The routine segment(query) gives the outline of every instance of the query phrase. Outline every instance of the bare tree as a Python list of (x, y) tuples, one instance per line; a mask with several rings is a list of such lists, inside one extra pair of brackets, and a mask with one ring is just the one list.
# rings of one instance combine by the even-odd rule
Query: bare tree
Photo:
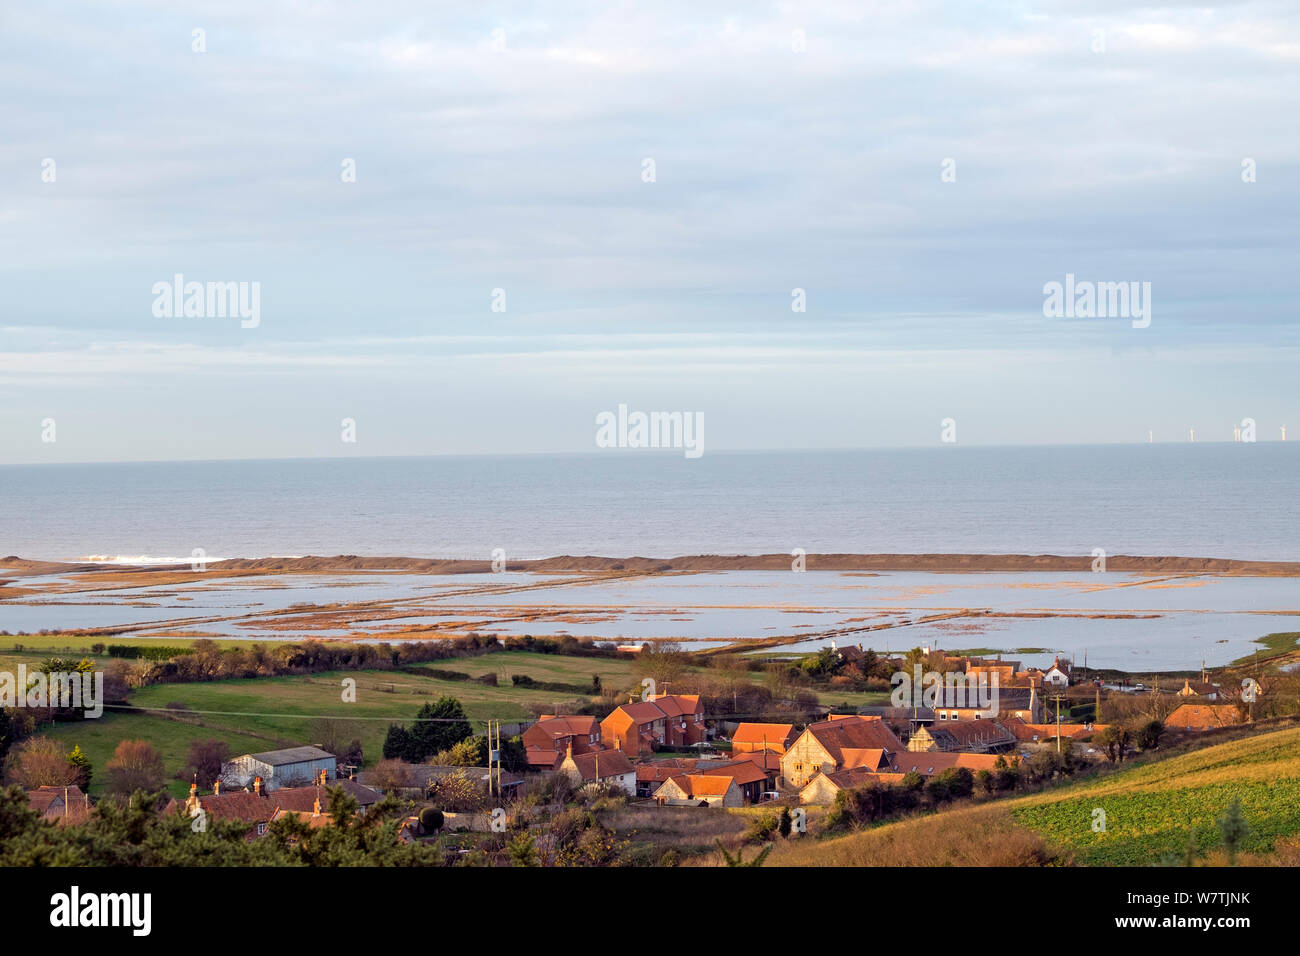
[(71, 786), (77, 784), (80, 768), (69, 763), (67, 755), (62, 746), (55, 741), (44, 737), (33, 737), (23, 741), (14, 748), (8, 759), (6, 781), (28, 789), (44, 786)]

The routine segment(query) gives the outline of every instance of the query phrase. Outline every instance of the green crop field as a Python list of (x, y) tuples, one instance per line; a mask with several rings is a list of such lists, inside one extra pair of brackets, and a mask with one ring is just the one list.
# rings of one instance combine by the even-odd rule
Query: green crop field
[[(1143, 865), (1158, 862), (1166, 855), (1182, 853), (1190, 843), (1201, 852), (1217, 847), (1221, 839), (1217, 821), (1236, 797), (1251, 830), (1240, 846), (1245, 853), (1270, 851), (1279, 837), (1300, 833), (1300, 728), (1240, 740), (1114, 774), (1101, 781), (1081, 784), (1017, 801), (1011, 812), (1016, 822), (1073, 851), (1079, 863)], [(1095, 808), (1105, 810), (1105, 832), (1093, 832), (1092, 823)]]

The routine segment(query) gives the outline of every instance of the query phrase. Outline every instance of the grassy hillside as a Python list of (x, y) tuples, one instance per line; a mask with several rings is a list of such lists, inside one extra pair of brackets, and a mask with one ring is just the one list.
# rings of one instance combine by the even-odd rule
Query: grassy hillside
[[(1124, 771), (1097, 783), (1039, 795), (1017, 802), (1010, 811), (1017, 824), (1043, 835), (1055, 845), (1070, 849), (1079, 863), (1090, 865), (1142, 865), (1157, 862), (1165, 855), (1181, 853), (1191, 842), (1200, 853), (1211, 850), (1221, 842), (1217, 821), (1236, 797), (1252, 830), (1243, 843), (1244, 852), (1270, 851), (1278, 838), (1300, 833), (1300, 728), (1240, 740)], [(1106, 832), (1092, 832), (1091, 821), (1097, 806), (1106, 812)]]
[[(768, 865), (1021, 865), (1075, 863), (1081, 865), (1155, 865), (1168, 854), (1181, 854), (1191, 841), (1198, 851), (1212, 856), (1220, 842), (1217, 820), (1237, 797), (1251, 830), (1240, 847), (1246, 854), (1269, 854), (1282, 847), (1289, 853), (1300, 830), (1300, 729), (1287, 729), (1218, 745), (1165, 760), (1155, 761), (1021, 798), (971, 806), (890, 824), (826, 841), (806, 840), (778, 844)], [(1093, 832), (1093, 811), (1099, 807), (1106, 812), (1105, 832)]]

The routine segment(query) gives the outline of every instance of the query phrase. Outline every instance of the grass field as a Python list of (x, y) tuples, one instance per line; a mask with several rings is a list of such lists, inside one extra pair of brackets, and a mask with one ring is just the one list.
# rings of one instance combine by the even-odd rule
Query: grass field
[(1300, 649), (1300, 632), (1279, 632), (1269, 634), (1254, 641), (1263, 646), (1263, 650), (1237, 659), (1232, 663), (1236, 665), (1248, 665), (1258, 660), (1264, 660)]
[[(630, 692), (639, 689), (645, 668), (638, 660), (567, 656), (532, 652), (500, 651), (472, 657), (446, 659), (413, 665), (408, 671), (349, 671), (225, 681), (153, 685), (131, 692), (130, 705), (148, 713), (109, 709), (101, 719), (59, 725), (43, 731), (68, 746), (79, 745), (99, 771), (90, 788), (97, 795), (105, 784), (104, 766), (120, 739), (146, 739), (156, 744), (171, 778), (185, 765), (190, 741), (217, 737), (226, 740), (234, 754), (322, 741), (323, 727), (333, 726), (344, 740), (360, 739), (367, 764), (379, 759), (389, 723), (409, 723), (423, 703), (447, 694), (460, 700), (472, 722), (490, 718), (512, 721), (531, 718), (530, 703), (554, 710), (580, 696), (591, 696), (592, 677), (599, 674), (604, 691)], [(12, 643), (0, 639), (0, 669), (15, 669), (20, 661), (32, 669), (48, 656), (88, 657), (91, 640), (24, 636), (15, 640), (25, 648), (14, 652)], [(888, 696), (881, 694), (851, 694), (836, 690), (822, 695), (824, 703), (868, 703)], [(421, 671), (455, 671), (475, 677), (496, 674), (498, 686), (422, 675)], [(511, 677), (524, 674), (538, 682), (571, 685), (570, 692), (513, 686)], [(356, 681), (356, 702), (343, 702), (344, 678)], [(157, 640), (124, 638), (103, 643), (158, 644)], [(176, 793), (184, 792), (187, 784), (177, 780), (171, 786)], [(185, 646), (188, 642), (179, 639), (167, 645)], [(94, 656), (101, 665), (109, 658)]]
[[(1031, 796), (964, 807), (889, 824), (824, 841), (808, 840), (779, 843), (768, 865), (1017, 865), (1072, 862), (1081, 865), (1156, 865), (1172, 854), (1182, 854), (1190, 842), (1207, 861), (1220, 857), (1218, 821), (1236, 797), (1251, 829), (1240, 848), (1256, 862), (1269, 862), (1274, 849), (1291, 848), (1300, 832), (1300, 728), (1267, 733), (1128, 768), (1098, 778), (1084, 779)], [(1105, 810), (1105, 832), (1093, 831), (1094, 809)]]
[[(525, 675), (539, 682), (565, 683), (590, 687), (594, 674), (599, 674), (605, 689), (624, 689), (639, 688), (645, 667), (636, 660), (594, 657), (589, 658), (519, 651), (498, 651), (474, 657), (442, 660), (413, 666), (439, 670), (456, 671), (476, 677), (496, 673), (500, 684), (508, 686), (513, 676)], [(700, 672), (698, 668), (691, 668), (690, 672)]]
[[(390, 671), (349, 671), (297, 676), (197, 683), (153, 685), (131, 693), (130, 705), (155, 711), (147, 714), (107, 710), (103, 718), (60, 725), (44, 732), (70, 746), (79, 744), (97, 768), (102, 768), (120, 739), (146, 739), (156, 744), (163, 756), (169, 777), (184, 765), (190, 740), (217, 737), (227, 740), (233, 753), (256, 752), (317, 741), (312, 738), (326, 722), (338, 722), (345, 739), (361, 739), (367, 763), (379, 759), (389, 723), (410, 721), (423, 704), (445, 694), (459, 698), (472, 722), (490, 717), (509, 721), (529, 718), (526, 703), (555, 704), (557, 695), (547, 691), (448, 680)], [(343, 678), (356, 680), (356, 702), (343, 702)], [(196, 714), (168, 713), (168, 704), (181, 704)], [(98, 792), (104, 781), (102, 772), (92, 783), (92, 793)], [(572, 696), (558, 695), (561, 703)]]
[[(1190, 843), (1202, 854), (1217, 846), (1221, 839), (1217, 821), (1236, 797), (1252, 830), (1241, 844), (1244, 852), (1270, 851), (1278, 838), (1300, 833), (1300, 728), (1240, 740), (1124, 771), (1068, 794), (1059, 790), (1018, 801), (1010, 812), (1017, 823), (1072, 851), (1080, 864), (1140, 865), (1158, 862), (1164, 855), (1181, 853)], [(1106, 832), (1092, 832), (1092, 811), (1099, 806), (1106, 813)]]

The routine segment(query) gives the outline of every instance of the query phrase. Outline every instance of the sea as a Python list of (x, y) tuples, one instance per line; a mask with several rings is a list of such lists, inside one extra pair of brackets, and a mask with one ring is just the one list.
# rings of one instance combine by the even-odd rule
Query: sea
[(1090, 554), (1094, 553), (1300, 561), (1300, 443), (1271, 442), (1029, 447), (939, 447), (924, 449), (708, 453), (694, 460), (677, 453), (616, 449), (574, 455), (313, 459), (0, 466), (0, 554), (36, 559), (130, 563), (188, 561), (197, 548), (208, 558), (329, 555), (489, 558), (500, 548), (510, 561), (559, 555), (652, 556), (788, 552)]

